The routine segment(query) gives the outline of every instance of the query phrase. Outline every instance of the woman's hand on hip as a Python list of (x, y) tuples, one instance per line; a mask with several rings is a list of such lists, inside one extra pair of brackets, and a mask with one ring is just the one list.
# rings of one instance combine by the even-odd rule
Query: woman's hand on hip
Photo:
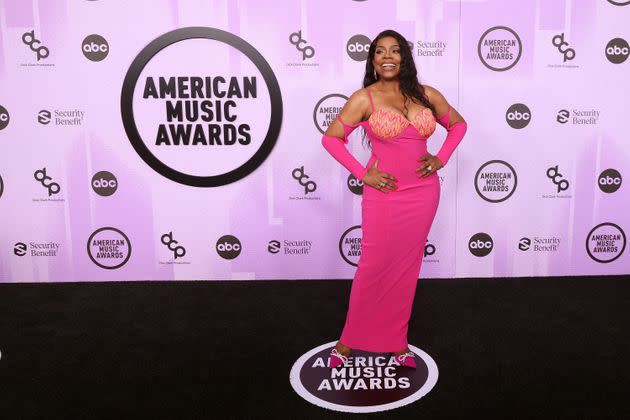
[(421, 164), (416, 171), (419, 177), (425, 177), (435, 172), (440, 169), (444, 166), (438, 157), (428, 153), (424, 156), (419, 158), (418, 160)]
[(396, 184), (397, 180), (394, 176), (385, 172), (382, 172), (377, 169), (378, 161), (377, 159), (373, 166), (368, 169), (362, 180), (363, 183), (368, 185), (384, 193), (388, 193), (390, 189), (391, 191), (396, 190), (397, 186)]

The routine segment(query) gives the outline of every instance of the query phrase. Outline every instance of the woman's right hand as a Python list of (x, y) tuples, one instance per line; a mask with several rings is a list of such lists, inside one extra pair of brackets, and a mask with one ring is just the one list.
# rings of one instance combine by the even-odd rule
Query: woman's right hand
[(378, 160), (376, 160), (373, 166), (368, 169), (362, 180), (363, 183), (368, 185), (384, 193), (388, 193), (390, 189), (391, 191), (396, 190), (397, 186), (396, 184), (397, 180), (394, 176), (385, 172), (382, 172), (377, 169)]

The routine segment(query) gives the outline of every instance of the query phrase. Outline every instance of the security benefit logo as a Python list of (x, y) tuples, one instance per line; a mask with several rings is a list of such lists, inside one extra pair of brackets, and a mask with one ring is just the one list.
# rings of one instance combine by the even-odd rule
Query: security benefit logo
[(608, 194), (616, 192), (621, 187), (622, 183), (622, 177), (620, 172), (612, 168), (610, 168), (605, 170), (599, 175), (598, 180), (598, 185), (601, 191)]
[(560, 172), (559, 165), (554, 166), (550, 167), (546, 170), (546, 176), (554, 187), (553, 186), (554, 194), (542, 194), (542, 198), (570, 198), (573, 196), (565, 191), (567, 191), (570, 189), (570, 183), (562, 173)]
[(554, 236), (535, 236), (531, 238), (529, 237), (524, 237), (519, 240), (518, 245), (518, 249), (523, 252), (527, 251), (547, 253), (552, 252), (558, 252), (561, 242), (561, 238)]
[(289, 196), (289, 200), (321, 200), (321, 197), (315, 193), (317, 189), (317, 184), (306, 171), (304, 166), (302, 166), (292, 169), (291, 176), (295, 182), (294, 191), (299, 191), (298, 195)]
[(408, 346), (416, 355), (417, 368), (414, 369), (399, 365), (391, 353), (375, 353), (353, 350), (346, 365), (331, 370), (329, 355), (335, 343), (331, 342), (312, 349), (300, 357), (294, 364), (290, 372), (290, 382), (295, 392), (306, 400), (317, 406), (341, 412), (362, 413), (376, 412), (394, 409), (415, 402), (430, 392), (437, 382), (439, 374), (435, 361), (425, 352), (412, 345)]
[(41, 109), (37, 115), (37, 120), (39, 124), (48, 125), (51, 123), (55, 126), (79, 126), (83, 125), (85, 112), (78, 109), (55, 109), (52, 111), (45, 109)]
[(87, 252), (89, 257), (94, 264), (104, 269), (117, 269), (125, 265), (130, 258), (132, 249), (130, 240), (126, 234), (117, 228), (111, 227), (103, 227), (93, 232), (88, 239), (87, 244)]
[(505, 26), (495, 26), (485, 31), (481, 36), (478, 42), (477, 52), (482, 64), (487, 68), (493, 71), (505, 71), (509, 70), (515, 66), (521, 58), (523, 46), (519, 36), (513, 29)]
[(361, 249), (362, 234), (361, 225), (356, 225), (346, 230), (341, 236), (339, 242), (339, 251), (341, 256), (345, 262), (353, 266), (357, 267), (361, 255), (362, 247)]
[(592, 229), (587, 236), (586, 241), (586, 250), (590, 258), (595, 261), (601, 263), (609, 263), (618, 259), (624, 252), (626, 245), (626, 237), (625, 233), (621, 227), (613, 223), (608, 222), (599, 224)]
[(13, 253), (14, 251), (14, 255), (21, 257), (25, 256), (38, 257), (57, 257), (60, 249), (60, 243), (51, 241), (49, 242), (38, 242), (32, 241), (27, 244), (22, 242), (15, 243)]
[(190, 264), (190, 262), (181, 259), (186, 256), (186, 248), (181, 245), (179, 241), (175, 239), (172, 230), (160, 236), (160, 243), (164, 246), (164, 250), (167, 254), (162, 254), (167, 256), (167, 258), (158, 262), (161, 264)]
[(561, 124), (566, 125), (566, 124), (580, 126), (586, 126), (599, 124), (598, 123), (601, 112), (600, 110), (593, 108), (572, 108), (571, 110), (565, 109), (560, 109), (556, 115), (556, 121)]
[(277, 254), (281, 253), (284, 255), (292, 255), (296, 256), (303, 255), (309, 255), (311, 251), (313, 243), (311, 240), (284, 240), (281, 242), (277, 240), (270, 240), (267, 246), (267, 251), (272, 254)]
[(334, 121), (341, 110), (349, 98), (341, 94), (334, 93), (325, 96), (319, 100), (315, 106), (313, 113), (313, 119), (315, 126), (322, 135)]
[(473, 235), (469, 240), (468, 247), (471, 254), (477, 257), (484, 257), (488, 255), (492, 252), (494, 246), (492, 237), (489, 234), (482, 232)]
[(33, 176), (35, 181), (43, 187), (39, 191), (44, 192), (43, 196), (33, 198), (33, 201), (40, 202), (47, 201), (62, 202), (66, 200), (59, 195), (62, 191), (60, 184), (51, 176), (49, 174), (46, 167), (34, 171)]
[(517, 175), (513, 167), (507, 162), (500, 160), (493, 160), (485, 163), (478, 169), (474, 179), (475, 189), (479, 196), (486, 201), (493, 203), (498, 203), (506, 200), (511, 197), (515, 190), (517, 185)]
[(283, 105), (279, 85), (271, 68), (263, 56), (246, 41), (230, 33), (218, 29), (202, 27), (191, 27), (174, 30), (159, 37), (147, 45), (132, 62), (124, 80), (121, 98), (121, 110), (124, 127), (132, 146), (145, 163), (164, 177), (181, 184), (198, 187), (217, 187), (237, 181), (249, 175), (264, 162), (274, 148), (281, 126)]
[(10, 121), (10, 117), (9, 113), (7, 109), (1, 105), (0, 106), (0, 130), (1, 130), (5, 129), (8, 125)]
[(412, 51), (413, 53), (414, 49), (418, 57), (440, 57), (444, 56), (447, 48), (448, 42), (440, 40), (420, 40), (415, 42), (409, 42)]

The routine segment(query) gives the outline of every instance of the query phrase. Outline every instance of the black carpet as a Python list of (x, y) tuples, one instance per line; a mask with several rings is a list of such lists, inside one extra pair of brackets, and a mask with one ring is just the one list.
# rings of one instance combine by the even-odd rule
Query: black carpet
[[(310, 404), (293, 392), (288, 378), (291, 365), (306, 351), (337, 338), (343, 325), (350, 286), (350, 281), (235, 281), (226, 282), (156, 282), (44, 284), (2, 284), (0, 288), (0, 418), (347, 418), (360, 416), (329, 411)], [(433, 390), (419, 401), (396, 410), (369, 415), (376, 418), (629, 418), (630, 379), (630, 276), (601, 277), (444, 280), (422, 280), (419, 284), (409, 331), (409, 342), (430, 354), (438, 364), (440, 378)]]

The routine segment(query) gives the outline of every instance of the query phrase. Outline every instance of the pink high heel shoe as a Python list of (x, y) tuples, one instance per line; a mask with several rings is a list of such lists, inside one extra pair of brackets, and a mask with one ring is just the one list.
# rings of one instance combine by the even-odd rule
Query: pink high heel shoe
[(348, 359), (348, 357), (340, 353), (335, 349), (337, 348), (333, 348), (330, 354), (330, 360), (329, 367), (333, 369), (339, 366), (343, 366), (347, 363)]
[(395, 360), (402, 366), (410, 367), (411, 368), (416, 369), (417, 365), (414, 359), (415, 355), (413, 352), (408, 352), (403, 354), (395, 356)]

